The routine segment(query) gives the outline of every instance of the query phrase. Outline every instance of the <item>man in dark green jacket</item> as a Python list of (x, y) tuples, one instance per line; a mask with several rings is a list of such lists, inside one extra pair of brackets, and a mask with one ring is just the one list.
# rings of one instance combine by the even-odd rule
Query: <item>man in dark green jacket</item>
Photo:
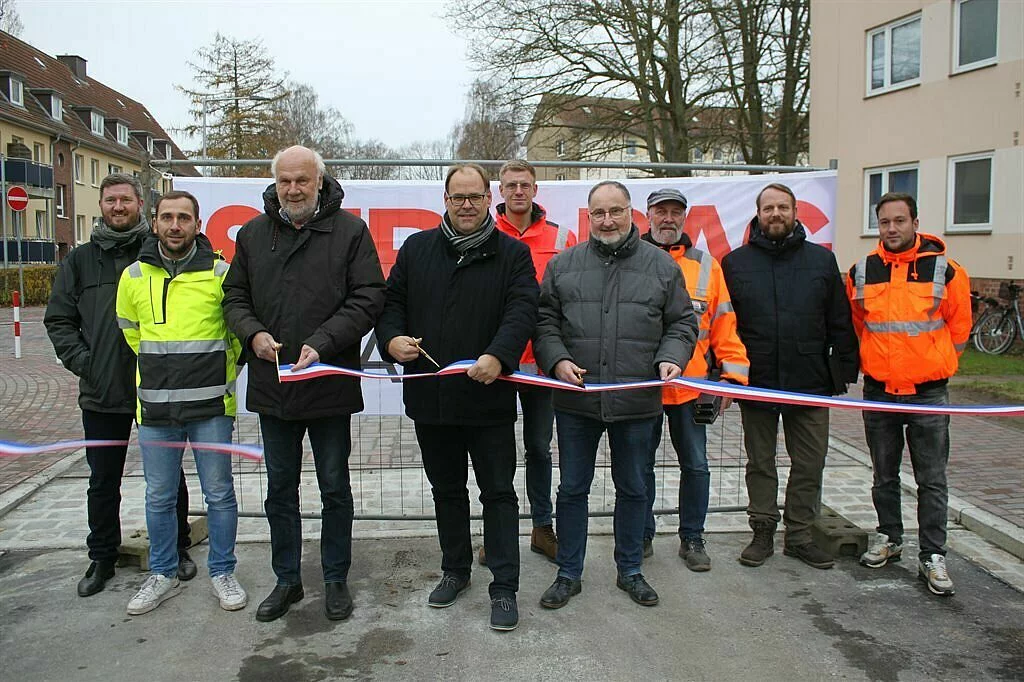
[[(136, 405), (135, 386), (136, 359), (117, 325), (115, 315), (115, 296), (121, 272), (136, 259), (143, 242), (152, 231), (142, 212), (142, 187), (138, 180), (125, 174), (110, 174), (100, 183), (100, 203), (102, 218), (94, 227), (90, 241), (72, 250), (60, 264), (43, 321), (57, 355), (65, 367), (78, 376), (84, 433), (86, 440), (124, 441), (123, 445), (86, 448), (86, 458), (90, 468), (87, 509), (90, 532), (86, 540), (91, 564), (77, 587), (79, 596), (86, 597), (101, 591), (112, 576), (121, 541), (119, 512), (121, 483)], [(186, 550), (189, 545), (188, 496), (183, 472), (180, 476), (177, 507), (179, 563), (178, 579), (189, 580), (196, 575), (196, 567)]]

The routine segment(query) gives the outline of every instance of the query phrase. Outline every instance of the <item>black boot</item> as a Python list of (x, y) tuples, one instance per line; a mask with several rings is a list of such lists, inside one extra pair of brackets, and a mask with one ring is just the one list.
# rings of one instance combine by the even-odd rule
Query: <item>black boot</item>
[(353, 601), (346, 582), (329, 582), (325, 584), (325, 611), (326, 617), (330, 620), (343, 620), (348, 618), (351, 614), (353, 610)]
[(774, 554), (774, 535), (777, 525), (771, 521), (759, 521), (751, 523), (754, 533), (752, 541), (742, 552), (739, 559), (742, 564), (747, 566), (756, 567), (763, 565), (766, 559)]
[(114, 561), (92, 561), (85, 575), (79, 582), (77, 588), (78, 595), (81, 597), (87, 597), (95, 594), (103, 590), (107, 581), (115, 575)]

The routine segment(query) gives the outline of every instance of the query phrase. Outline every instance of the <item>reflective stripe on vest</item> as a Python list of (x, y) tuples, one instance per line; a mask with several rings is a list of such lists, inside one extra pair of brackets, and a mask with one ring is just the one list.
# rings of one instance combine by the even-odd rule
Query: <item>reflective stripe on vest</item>
[(915, 336), (921, 333), (935, 331), (945, 326), (945, 320), (941, 318), (940, 319), (921, 321), (894, 321), (878, 322), (866, 321), (865, 325), (868, 330), (874, 333), (904, 333), (910, 336)]
[(712, 320), (712, 324), (716, 320), (723, 315), (734, 312), (734, 308), (731, 301), (727, 301), (720, 304), (717, 308), (713, 315)]
[(722, 371), (731, 374), (744, 377), (749, 377), (749, 367), (741, 364), (728, 362), (722, 362), (721, 367)]
[(229, 268), (229, 264), (225, 261), (221, 260), (217, 260), (214, 264), (214, 273), (216, 277), (220, 277), (227, 273)]
[(697, 340), (700, 341), (708, 339), (710, 335), (710, 330), (706, 329), (699, 329)]
[(233, 393), (235, 388), (235, 381), (230, 381), (227, 385), (195, 388), (171, 389), (138, 389), (138, 396), (140, 400), (152, 403), (166, 403), (205, 400), (219, 398), (229, 393)]
[(139, 353), (154, 354), (210, 353), (220, 351), (227, 351), (229, 346), (227, 341), (223, 339), (212, 339), (210, 340), (170, 341), (160, 341), (144, 340), (140, 341)]
[(559, 225), (555, 241), (554, 248), (556, 252), (560, 252), (565, 249), (569, 234), (569, 230), (567, 227)]
[(933, 307), (929, 312), (929, 316), (934, 315), (938, 310), (945, 295), (946, 287), (945, 282), (945, 278), (947, 267), (947, 260), (944, 255), (940, 255), (935, 258), (933, 280), (932, 285)]
[(128, 271), (131, 278), (141, 278), (143, 275), (140, 261), (135, 261), (129, 266)]
[(120, 329), (140, 329), (140, 325), (138, 322), (125, 318), (119, 316), (115, 319), (117, 320), (117, 324)]
[(683, 257), (699, 262), (700, 264), (697, 281), (694, 290), (693, 297), (702, 300), (706, 300), (709, 287), (712, 267), (712, 259), (702, 251), (692, 247), (686, 250)]
[(854, 300), (863, 301), (866, 281), (867, 257), (863, 257), (857, 264), (855, 268), (854, 275), (855, 291)]

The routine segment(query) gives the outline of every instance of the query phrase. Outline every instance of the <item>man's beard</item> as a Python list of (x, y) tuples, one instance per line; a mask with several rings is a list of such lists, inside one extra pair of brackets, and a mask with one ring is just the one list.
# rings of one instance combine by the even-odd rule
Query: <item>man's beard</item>
[(313, 196), (310, 200), (303, 202), (296, 207), (286, 206), (284, 212), (292, 223), (304, 223), (315, 214), (317, 206), (317, 198)]
[[(676, 243), (680, 240), (683, 231), (682, 228), (676, 228), (674, 225), (663, 229), (656, 226), (652, 230), (652, 237), (656, 243), (664, 245), (672, 245)], [(664, 238), (664, 233), (668, 232), (668, 239)]]
[(784, 220), (767, 223), (762, 226), (762, 232), (772, 240), (778, 240), (783, 239), (793, 232), (796, 221), (788, 223)]

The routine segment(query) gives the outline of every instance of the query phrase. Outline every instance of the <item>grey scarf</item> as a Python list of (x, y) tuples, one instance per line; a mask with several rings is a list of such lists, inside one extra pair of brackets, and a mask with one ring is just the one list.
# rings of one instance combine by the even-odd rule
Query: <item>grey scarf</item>
[(457, 231), (451, 223), (447, 212), (444, 212), (441, 226), (441, 231), (460, 255), (480, 246), (490, 237), (495, 228), (495, 221), (488, 211), (483, 222), (477, 230), (469, 234), (463, 234)]
[(117, 231), (108, 226), (102, 219), (96, 221), (93, 227), (91, 240), (97, 242), (103, 250), (112, 250), (123, 246), (139, 237), (143, 238), (152, 232), (150, 225), (145, 217), (140, 217), (140, 221), (136, 226), (123, 231)]

